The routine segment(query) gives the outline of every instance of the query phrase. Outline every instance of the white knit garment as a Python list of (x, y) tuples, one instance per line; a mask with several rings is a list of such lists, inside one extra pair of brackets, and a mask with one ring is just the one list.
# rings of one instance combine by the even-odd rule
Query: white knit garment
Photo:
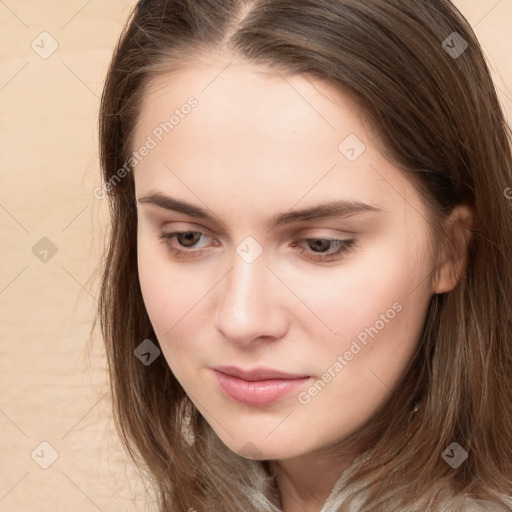
[[(428, 510), (435, 510), (435, 512), (503, 512), (512, 511), (512, 497), (509, 498), (508, 507), (500, 507), (491, 503), (480, 500), (474, 500), (462, 495), (456, 496), (446, 497), (436, 509), (432, 508)], [(360, 457), (355, 460), (353, 464), (343, 472), (331, 491), (331, 492), (320, 512), (336, 512), (348, 495), (352, 493), (355, 489), (346, 485), (346, 481), (356, 468), (364, 459)], [(363, 496), (354, 500), (350, 508), (350, 512), (359, 512), (363, 504)], [(426, 509), (420, 506), (412, 509), (394, 508), (392, 512), (421, 512)]]

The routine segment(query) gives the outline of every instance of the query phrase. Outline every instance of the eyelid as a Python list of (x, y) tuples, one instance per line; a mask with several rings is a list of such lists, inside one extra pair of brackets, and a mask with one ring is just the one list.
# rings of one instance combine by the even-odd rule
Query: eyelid
[(178, 221), (172, 222), (165, 222), (159, 227), (159, 231), (162, 232), (172, 233), (177, 232), (197, 232), (202, 234), (210, 238), (219, 238), (212, 234), (211, 230), (201, 225), (192, 222)]
[[(322, 226), (304, 226), (303, 222), (301, 227), (296, 227), (286, 226), (284, 230), (287, 236), (291, 236), (292, 232), (294, 238), (301, 238), (316, 239), (320, 238), (339, 239), (348, 238), (356, 236), (358, 232), (354, 230), (340, 229), (341, 228)], [(174, 231), (197, 231), (211, 238), (219, 238), (225, 234), (222, 232), (215, 236), (211, 229), (197, 223), (184, 221), (168, 221), (161, 225), (160, 230), (162, 230), (167, 226), (168, 229)]]
[(316, 226), (314, 227), (300, 228), (295, 236), (303, 238), (319, 238), (340, 239), (354, 237), (359, 234), (357, 232), (343, 229), (329, 228), (325, 226)]

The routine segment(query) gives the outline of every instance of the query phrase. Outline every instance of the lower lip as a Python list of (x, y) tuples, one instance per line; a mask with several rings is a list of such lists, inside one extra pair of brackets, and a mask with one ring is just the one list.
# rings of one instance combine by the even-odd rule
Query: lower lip
[(252, 406), (263, 406), (272, 404), (283, 398), (297, 389), (310, 379), (309, 377), (294, 379), (273, 379), (257, 381), (247, 381), (215, 370), (218, 381), (223, 392), (229, 397), (238, 402)]

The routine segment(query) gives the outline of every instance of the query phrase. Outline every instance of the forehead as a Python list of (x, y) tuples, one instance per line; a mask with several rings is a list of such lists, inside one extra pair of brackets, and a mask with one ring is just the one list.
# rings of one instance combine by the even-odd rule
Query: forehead
[[(148, 84), (142, 99), (137, 132), (147, 132), (150, 128), (146, 122), (151, 118), (168, 118), (176, 109), (180, 109), (191, 95), (196, 98), (201, 107), (194, 112), (205, 126), (208, 121), (219, 128), (232, 128), (233, 122), (244, 121), (237, 126), (239, 132), (246, 133), (263, 125), (267, 128), (286, 128), (285, 134), (310, 135), (316, 131), (320, 136), (328, 132), (342, 134), (349, 129), (356, 130), (362, 137), (366, 131), (363, 119), (355, 112), (347, 98), (328, 83), (303, 75), (288, 76), (276, 68), (259, 66), (235, 59), (218, 59), (210, 62), (200, 61), (173, 72), (158, 76)], [(274, 131), (273, 136), (282, 135), (279, 131)]]
[[(413, 195), (415, 191), (402, 174), (390, 164), (376, 148), (375, 137), (348, 99), (328, 84), (303, 76), (287, 76), (273, 69), (228, 59), (217, 61), (196, 63), (174, 73), (160, 76), (149, 85), (143, 99), (134, 136), (134, 151), (151, 138), (155, 146), (135, 169), (136, 188), (144, 191), (181, 189), (189, 200), (200, 192), (214, 199), (237, 201), (248, 206), (255, 201), (267, 200), (269, 209), (274, 202), (294, 204), (298, 201), (334, 200), (340, 198), (381, 204)], [(196, 103), (194, 108), (185, 108), (191, 97)]]

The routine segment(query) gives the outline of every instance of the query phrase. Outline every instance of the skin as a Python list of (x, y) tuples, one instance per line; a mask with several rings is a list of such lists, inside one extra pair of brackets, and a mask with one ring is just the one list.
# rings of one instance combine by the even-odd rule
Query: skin
[[(138, 253), (139, 275), (144, 301), (167, 362), (183, 388), (222, 441), (234, 452), (252, 442), (255, 458), (272, 460), (284, 512), (319, 511), (337, 479), (355, 456), (340, 448), (330, 463), (324, 455), (333, 455), (332, 447), (360, 427), (383, 404), (414, 354), (432, 293), (451, 290), (459, 277), (464, 258), (447, 258), (429, 241), (429, 212), (415, 188), (376, 148), (376, 134), (371, 132), (346, 99), (328, 85), (302, 76), (289, 77), (225, 56), (196, 63), (181, 71), (155, 79), (146, 92), (134, 138), (134, 149), (142, 146), (155, 128), (193, 95), (200, 103), (137, 166), (134, 173), (137, 200), (155, 191), (209, 210), (220, 221), (211, 221), (138, 201)], [(269, 406), (257, 407), (236, 403), (221, 392), (212, 368), (220, 364), (249, 368), (264, 366), (312, 378), (298, 391), (305, 391), (327, 371), (366, 327), (372, 326), (396, 302), (403, 307), (325, 387), (306, 404), (299, 403), (297, 391)], [(364, 212), (347, 217), (304, 221), (269, 229), (269, 219), (280, 213), (341, 199), (358, 200), (382, 209), (378, 212)], [(336, 246), (318, 247), (304, 239), (356, 239), (357, 245), (334, 261), (313, 261), (323, 250), (334, 254)], [(175, 238), (167, 243), (196, 256), (184, 259), (174, 255), (159, 234), (193, 230), (206, 233), (190, 241)], [(353, 163), (337, 148), (349, 134), (355, 134), (367, 148)], [(264, 251), (253, 263), (246, 263), (235, 250), (250, 235)], [(469, 221), (469, 212), (460, 206), (447, 221), (450, 235), (466, 243), (464, 232), (452, 221), (460, 217)]]

